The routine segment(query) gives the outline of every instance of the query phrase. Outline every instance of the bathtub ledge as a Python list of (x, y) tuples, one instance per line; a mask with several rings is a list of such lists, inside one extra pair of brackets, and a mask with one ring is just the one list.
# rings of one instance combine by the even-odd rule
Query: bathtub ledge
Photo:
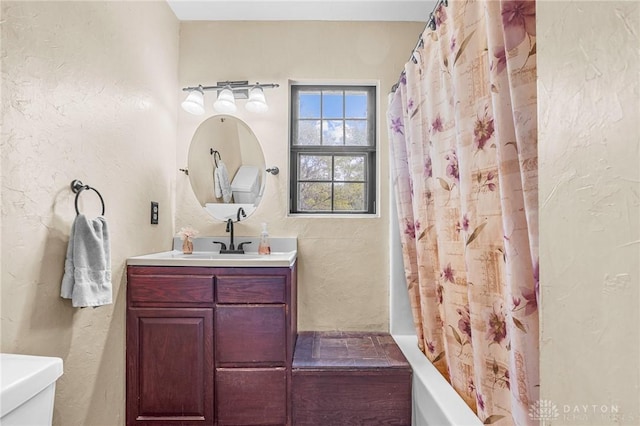
[(419, 350), (417, 344), (417, 337), (413, 335), (392, 335), (413, 369), (413, 426), (443, 426), (447, 425), (456, 426), (471, 426), (482, 425), (481, 421), (466, 404), (439, 372)]

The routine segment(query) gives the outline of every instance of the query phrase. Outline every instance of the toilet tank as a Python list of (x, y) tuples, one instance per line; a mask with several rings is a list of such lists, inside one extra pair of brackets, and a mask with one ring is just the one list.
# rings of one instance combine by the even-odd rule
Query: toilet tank
[(232, 181), (231, 186), (232, 194), (233, 192), (234, 203), (241, 203), (254, 204), (259, 194), (260, 186), (260, 180), (258, 167), (246, 165), (242, 165), (237, 171)]
[(51, 425), (52, 421), (56, 380), (63, 374), (63, 363), (61, 358), (11, 354), (0, 354), (0, 426), (18, 426)]

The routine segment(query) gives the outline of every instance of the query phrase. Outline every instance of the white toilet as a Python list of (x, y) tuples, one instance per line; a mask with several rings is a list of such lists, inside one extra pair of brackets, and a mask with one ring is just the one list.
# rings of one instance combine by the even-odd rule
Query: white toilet
[(52, 422), (56, 381), (63, 374), (63, 363), (61, 358), (11, 354), (0, 354), (0, 426), (50, 426)]
[(259, 167), (244, 165), (239, 167), (231, 183), (231, 188), (233, 195), (234, 203), (238, 203), (255, 204), (259, 195), (260, 187)]

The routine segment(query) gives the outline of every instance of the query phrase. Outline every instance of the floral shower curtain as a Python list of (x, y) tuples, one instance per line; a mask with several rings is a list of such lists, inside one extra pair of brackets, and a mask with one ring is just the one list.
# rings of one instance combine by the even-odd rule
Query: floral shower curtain
[(406, 276), (420, 348), (468, 404), (486, 424), (537, 424), (534, 407), (538, 397), (538, 230), (535, 2), (518, 0), (450, 0), (448, 7), (441, 6), (435, 11), (436, 30), (425, 29), (421, 44), (405, 67), (398, 87), (390, 97), (388, 117), (393, 170)]

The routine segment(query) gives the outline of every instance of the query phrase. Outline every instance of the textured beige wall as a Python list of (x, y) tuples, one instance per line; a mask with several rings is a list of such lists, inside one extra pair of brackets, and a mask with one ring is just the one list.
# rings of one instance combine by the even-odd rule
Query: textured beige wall
[[(186, 164), (188, 144), (199, 123), (213, 113), (209, 94), (204, 118), (178, 112), (177, 152), (175, 145), (178, 66), (181, 86), (227, 79), (243, 79), (280, 83), (282, 88), (266, 91), (272, 110), (263, 116), (237, 111), (261, 140), (268, 165), (279, 165), (282, 173), (269, 178), (264, 204), (246, 223), (238, 225), (238, 235), (257, 235), (260, 221), (268, 222), (273, 235), (298, 236), (300, 247), (300, 324), (302, 329), (385, 329), (387, 325), (388, 173), (384, 99), (424, 24), (416, 23), (183, 23), (181, 30), (181, 53), (178, 61), (178, 23), (164, 3), (83, 2), (2, 2), (2, 351), (59, 356), (65, 359), (65, 374), (58, 383), (55, 424), (124, 424), (124, 261), (127, 256), (167, 249), (173, 232), (173, 197), (177, 199), (176, 225), (194, 224), (206, 235), (222, 235), (224, 230), (200, 209), (184, 175), (175, 171)], [(541, 397), (554, 402), (560, 414), (553, 424), (603, 424), (615, 422), (601, 411), (615, 405), (620, 424), (639, 424), (639, 249), (638, 46), (640, 32), (638, 2), (539, 2), (538, 11), (540, 134), (541, 268), (542, 279), (541, 330)], [(357, 219), (287, 218), (288, 79), (353, 80), (380, 81), (380, 218)], [(99, 189), (105, 198), (112, 239), (115, 304), (106, 308), (77, 310), (58, 297), (69, 227), (75, 215), (69, 182), (77, 177)], [(161, 224), (148, 225), (149, 200), (161, 203)], [(96, 200), (84, 195), (84, 212), (96, 212)]]
[(537, 25), (539, 88), (540, 215), (541, 327), (541, 397), (556, 405), (558, 417), (545, 424), (571, 425), (640, 424), (640, 294), (639, 290), (640, 276), (640, 87), (639, 83), (640, 9), (637, 1), (561, 2), (538, 2)]
[[(280, 175), (268, 176), (264, 199), (255, 214), (235, 227), (237, 235), (259, 235), (261, 222), (267, 222), (272, 236), (297, 236), (299, 252), (299, 297), (298, 321), (301, 330), (388, 330), (389, 252), (388, 229), (389, 223), (388, 148), (386, 125), (386, 97), (416, 42), (425, 23), (346, 22), (182, 22), (180, 40), (179, 80), (183, 86), (207, 85), (226, 80), (246, 80), (280, 84), (280, 88), (264, 90), (271, 109), (264, 115), (251, 114), (245, 110), (241, 100), (236, 115), (246, 121), (262, 144), (267, 166), (279, 166)], [(379, 82), (379, 177), (378, 218), (354, 218), (288, 217), (288, 80), (332, 82)], [(177, 178), (177, 193), (176, 227), (192, 224), (204, 235), (225, 235), (222, 222), (216, 223), (199, 206), (189, 186), (188, 177), (182, 175)], [(214, 93), (205, 93), (206, 115), (198, 117), (180, 111), (178, 118), (177, 158), (179, 166), (185, 164), (190, 140), (199, 124), (213, 113)]]
[[(56, 388), (55, 425), (124, 425), (125, 259), (130, 256), (169, 249), (174, 225), (175, 148), (177, 103), (178, 21), (164, 2), (2, 2), (2, 285), (1, 289), (2, 351), (63, 357), (65, 371)], [(94, 309), (76, 309), (59, 297), (67, 240), (75, 214), (70, 182), (76, 178), (98, 189), (104, 197), (111, 234), (114, 305)], [(88, 193), (81, 196), (83, 213), (98, 214), (98, 197)], [(149, 200), (160, 202), (160, 225), (149, 225)]]

